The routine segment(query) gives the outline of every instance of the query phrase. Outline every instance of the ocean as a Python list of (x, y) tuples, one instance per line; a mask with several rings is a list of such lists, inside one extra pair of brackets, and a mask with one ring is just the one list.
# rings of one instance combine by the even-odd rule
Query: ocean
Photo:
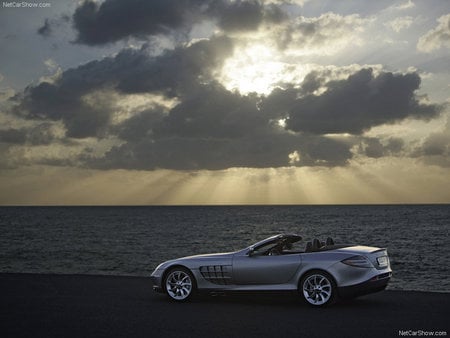
[(321, 206), (167, 206), (43, 207), (0, 207), (0, 272), (31, 273), (86, 274), (148, 276), (161, 261), (194, 254), (235, 251), (274, 234), (284, 232), (299, 233), (306, 241), (316, 237), (324, 241), (329, 235), (338, 243), (353, 243), (387, 248), (391, 261), (393, 277), (388, 288), (393, 289), (450, 292), (450, 205), (372, 205), (344, 206), (325, 205)]

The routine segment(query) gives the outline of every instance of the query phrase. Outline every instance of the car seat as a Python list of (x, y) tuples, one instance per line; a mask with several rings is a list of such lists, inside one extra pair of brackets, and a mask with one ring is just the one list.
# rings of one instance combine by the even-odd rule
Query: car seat
[(306, 252), (312, 252), (312, 242), (310, 241), (306, 243), (305, 253)]
[(314, 240), (313, 238), (312, 247), (312, 251), (319, 251), (321, 246), (321, 245), (320, 241), (316, 238)]

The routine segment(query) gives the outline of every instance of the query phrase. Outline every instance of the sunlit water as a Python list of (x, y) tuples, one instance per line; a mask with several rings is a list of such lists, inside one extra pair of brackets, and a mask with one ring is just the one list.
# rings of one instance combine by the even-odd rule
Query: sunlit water
[(279, 232), (293, 232), (302, 235), (304, 239), (333, 237), (336, 243), (355, 243), (388, 248), (394, 274), (389, 289), (399, 289), (450, 292), (450, 205), (434, 205), (418, 206), (403, 205), (399, 206), (249, 206), (161, 207), (0, 207), (0, 272), (9, 272), (135, 275), (148, 276), (156, 265), (165, 260), (193, 254), (234, 251)]

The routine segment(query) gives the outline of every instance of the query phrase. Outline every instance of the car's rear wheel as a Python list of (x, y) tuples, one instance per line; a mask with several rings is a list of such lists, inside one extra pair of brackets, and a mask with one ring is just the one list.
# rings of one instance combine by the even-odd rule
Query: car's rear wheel
[(181, 267), (177, 267), (170, 270), (167, 274), (164, 280), (164, 284), (165, 290), (168, 296), (173, 300), (181, 302), (186, 301), (191, 298), (196, 286), (194, 277), (190, 271), (186, 269)]
[(306, 274), (301, 280), (299, 287), (299, 292), (302, 296), (305, 302), (310, 305), (317, 307), (322, 307), (331, 304), (335, 301), (336, 297), (336, 285), (333, 278), (327, 273), (323, 271), (311, 271)]

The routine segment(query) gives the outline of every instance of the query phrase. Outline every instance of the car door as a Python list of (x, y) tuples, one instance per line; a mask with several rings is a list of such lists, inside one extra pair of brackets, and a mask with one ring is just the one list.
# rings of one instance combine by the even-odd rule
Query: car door
[(240, 252), (242, 253), (237, 253), (233, 256), (232, 267), (233, 280), (235, 284), (241, 285), (252, 284), (280, 284), (287, 283), (294, 275), (301, 264), (301, 258), (300, 254), (296, 254), (276, 255), (272, 256), (268, 255), (250, 255)]

